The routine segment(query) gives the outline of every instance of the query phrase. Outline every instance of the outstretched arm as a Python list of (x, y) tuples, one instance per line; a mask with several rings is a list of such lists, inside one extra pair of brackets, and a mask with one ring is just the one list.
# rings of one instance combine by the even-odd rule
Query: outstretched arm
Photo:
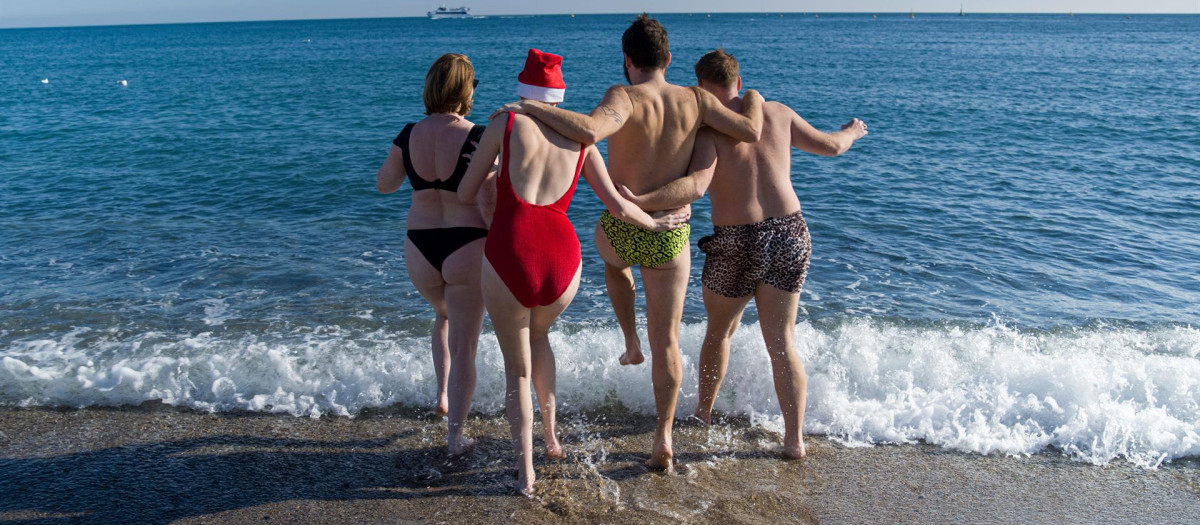
[(841, 127), (839, 131), (832, 133), (826, 133), (818, 130), (789, 108), (791, 112), (791, 137), (792, 147), (811, 153), (824, 156), (838, 156), (850, 149), (854, 142), (868, 133), (866, 124), (856, 118)]
[(612, 182), (601, 155), (594, 146), (588, 146), (587, 156), (583, 164), (582, 174), (594, 191), (611, 214), (618, 219), (652, 231), (665, 231), (678, 228), (690, 217), (690, 213), (667, 214), (656, 219), (652, 217), (633, 203), (620, 196)]
[(493, 166), (499, 153), (507, 120), (502, 117), (492, 119), (481, 137), (465, 174), (458, 188), (458, 199), (465, 204), (475, 203), (481, 187), (490, 179), (494, 178)]
[(703, 196), (712, 180), (717, 160), (716, 150), (711, 131), (703, 130), (697, 136), (687, 176), (678, 178), (657, 189), (638, 196), (633, 195), (624, 185), (620, 187), (621, 195), (633, 202), (643, 209), (652, 211), (663, 210), (673, 210), (687, 205)]
[(377, 190), (383, 194), (389, 194), (398, 190), (401, 186), (406, 176), (403, 160), (404, 153), (402, 149), (393, 144), (390, 149), (384, 163), (379, 169), (377, 173)]
[(627, 93), (618, 85), (609, 88), (600, 104), (590, 114), (586, 115), (558, 108), (552, 105), (526, 99), (505, 105), (491, 115), (494, 116), (510, 111), (521, 114), (527, 114), (537, 119), (570, 140), (590, 145), (605, 139), (620, 129), (628, 118), (632, 109), (632, 104)]
[(763, 99), (756, 90), (747, 90), (742, 98), (742, 112), (739, 114), (727, 108), (711, 93), (699, 87), (692, 87), (693, 91), (697, 94), (700, 107), (702, 121), (707, 125), (728, 136), (742, 142), (757, 142), (760, 138), (763, 125), (762, 107)]

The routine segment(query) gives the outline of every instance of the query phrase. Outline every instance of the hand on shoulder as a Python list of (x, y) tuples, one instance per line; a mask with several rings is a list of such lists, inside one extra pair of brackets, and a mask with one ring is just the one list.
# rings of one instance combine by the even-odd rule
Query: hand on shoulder
[(528, 113), (528, 108), (529, 104), (534, 104), (538, 102), (525, 99), (505, 104), (495, 111), (489, 116), (489, 120), (494, 119), (509, 112), (520, 114), (524, 114)]

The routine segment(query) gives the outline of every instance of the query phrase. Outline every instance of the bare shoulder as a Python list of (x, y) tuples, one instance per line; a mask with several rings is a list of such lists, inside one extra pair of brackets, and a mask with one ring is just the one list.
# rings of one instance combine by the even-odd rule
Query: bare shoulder
[(514, 134), (523, 134), (534, 130), (543, 131), (551, 129), (541, 124), (535, 117), (525, 114), (514, 114), (512, 129)]
[(617, 84), (616, 85), (612, 85), (606, 90), (606, 94), (615, 93), (628, 93), (632, 89), (637, 87), (633, 86)]
[(518, 125), (522, 125), (523, 126), (533, 124), (535, 120), (532, 116), (526, 114), (516, 113), (513, 119), (514, 127)]
[(779, 118), (786, 118), (795, 113), (789, 106), (777, 101), (767, 101), (762, 104), (764, 116), (771, 116)]

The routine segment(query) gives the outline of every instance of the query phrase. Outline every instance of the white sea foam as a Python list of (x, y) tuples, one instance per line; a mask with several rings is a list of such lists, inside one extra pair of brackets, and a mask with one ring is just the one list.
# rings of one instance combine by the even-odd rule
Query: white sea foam
[[(1149, 330), (1102, 328), (1030, 333), (1005, 327), (908, 327), (859, 319), (821, 330), (806, 322), (797, 326), (797, 344), (809, 375), (806, 432), (828, 435), (849, 444), (925, 442), (963, 451), (1022, 455), (1053, 447), (1077, 459), (1101, 465), (1120, 457), (1150, 469), (1179, 456), (1200, 456), (1200, 330), (1180, 327)], [(401, 403), (432, 406), (435, 386), (427, 340), (378, 331), (364, 334), (330, 326), (283, 334), (228, 336), (219, 331), (196, 334), (147, 333), (125, 339), (78, 329), (55, 340), (19, 340), (0, 351), (0, 403), (24, 406), (136, 405), (148, 400), (209, 411), (246, 410), (285, 413), (301, 416), (353, 415), (363, 408)], [(616, 361), (623, 347), (617, 329), (594, 328), (551, 335), (557, 358), (559, 406), (568, 411), (619, 402), (637, 412), (654, 412), (649, 366), (621, 367)], [(734, 337), (729, 371), (717, 410), (750, 416), (752, 423), (780, 430), (781, 424), (765, 348), (756, 326), (743, 326)], [(502, 360), (493, 335), (485, 334), (479, 346), (479, 379), (474, 407), (485, 412), (501, 412), (503, 399)], [(704, 327), (698, 324), (682, 327), (685, 377), (679, 414), (689, 414), (695, 406), (697, 353)]]

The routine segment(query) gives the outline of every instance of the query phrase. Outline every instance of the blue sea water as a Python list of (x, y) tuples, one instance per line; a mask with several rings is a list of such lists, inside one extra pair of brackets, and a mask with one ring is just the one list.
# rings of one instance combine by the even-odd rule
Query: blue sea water
[[(1100, 465), (1118, 457), (1149, 467), (1200, 452), (1200, 66), (1200, 16), (918, 15), (823, 14), (820, 18), (790, 14), (660, 15), (672, 38), (669, 81), (692, 84), (691, 64), (711, 48), (724, 47), (740, 60), (744, 84), (788, 105), (820, 129), (833, 130), (854, 116), (866, 120), (872, 133), (839, 159), (794, 153), (792, 174), (815, 244), (796, 334), (810, 376), (806, 430), (854, 443), (922, 441), (980, 453), (1027, 454), (1050, 447)], [(435, 390), (428, 350), (432, 315), (406, 277), (402, 245), (410, 188), (384, 197), (375, 192), (374, 175), (402, 124), (422, 118), (420, 92), (426, 67), (443, 52), (466, 53), (478, 71), (475, 122), (515, 96), (515, 77), (530, 46), (564, 55), (568, 110), (589, 111), (609, 85), (622, 82), (620, 37), (631, 15), (489, 17), (472, 20), (383, 19), (0, 30), (0, 404), (26, 406), (135, 405), (150, 399), (205, 410), (261, 410), (314, 416), (394, 403), (431, 404)], [(621, 341), (603, 290), (602, 266), (590, 242), (601, 204), (585, 190), (575, 197), (571, 213), (584, 246), (584, 283), (554, 332), (561, 402), (567, 410), (613, 402), (652, 414), (649, 367), (618, 367)], [(748, 325), (735, 338), (731, 370), (717, 408), (777, 427), (779, 419), (760, 334)], [(703, 257), (694, 248), (693, 275), (683, 331), (686, 376), (681, 413), (695, 406), (695, 361), (705, 322), (698, 279)], [(476, 408), (495, 412), (502, 406), (501, 359), (489, 327), (481, 343)], [(693, 242), (709, 230), (707, 197), (695, 207)]]

